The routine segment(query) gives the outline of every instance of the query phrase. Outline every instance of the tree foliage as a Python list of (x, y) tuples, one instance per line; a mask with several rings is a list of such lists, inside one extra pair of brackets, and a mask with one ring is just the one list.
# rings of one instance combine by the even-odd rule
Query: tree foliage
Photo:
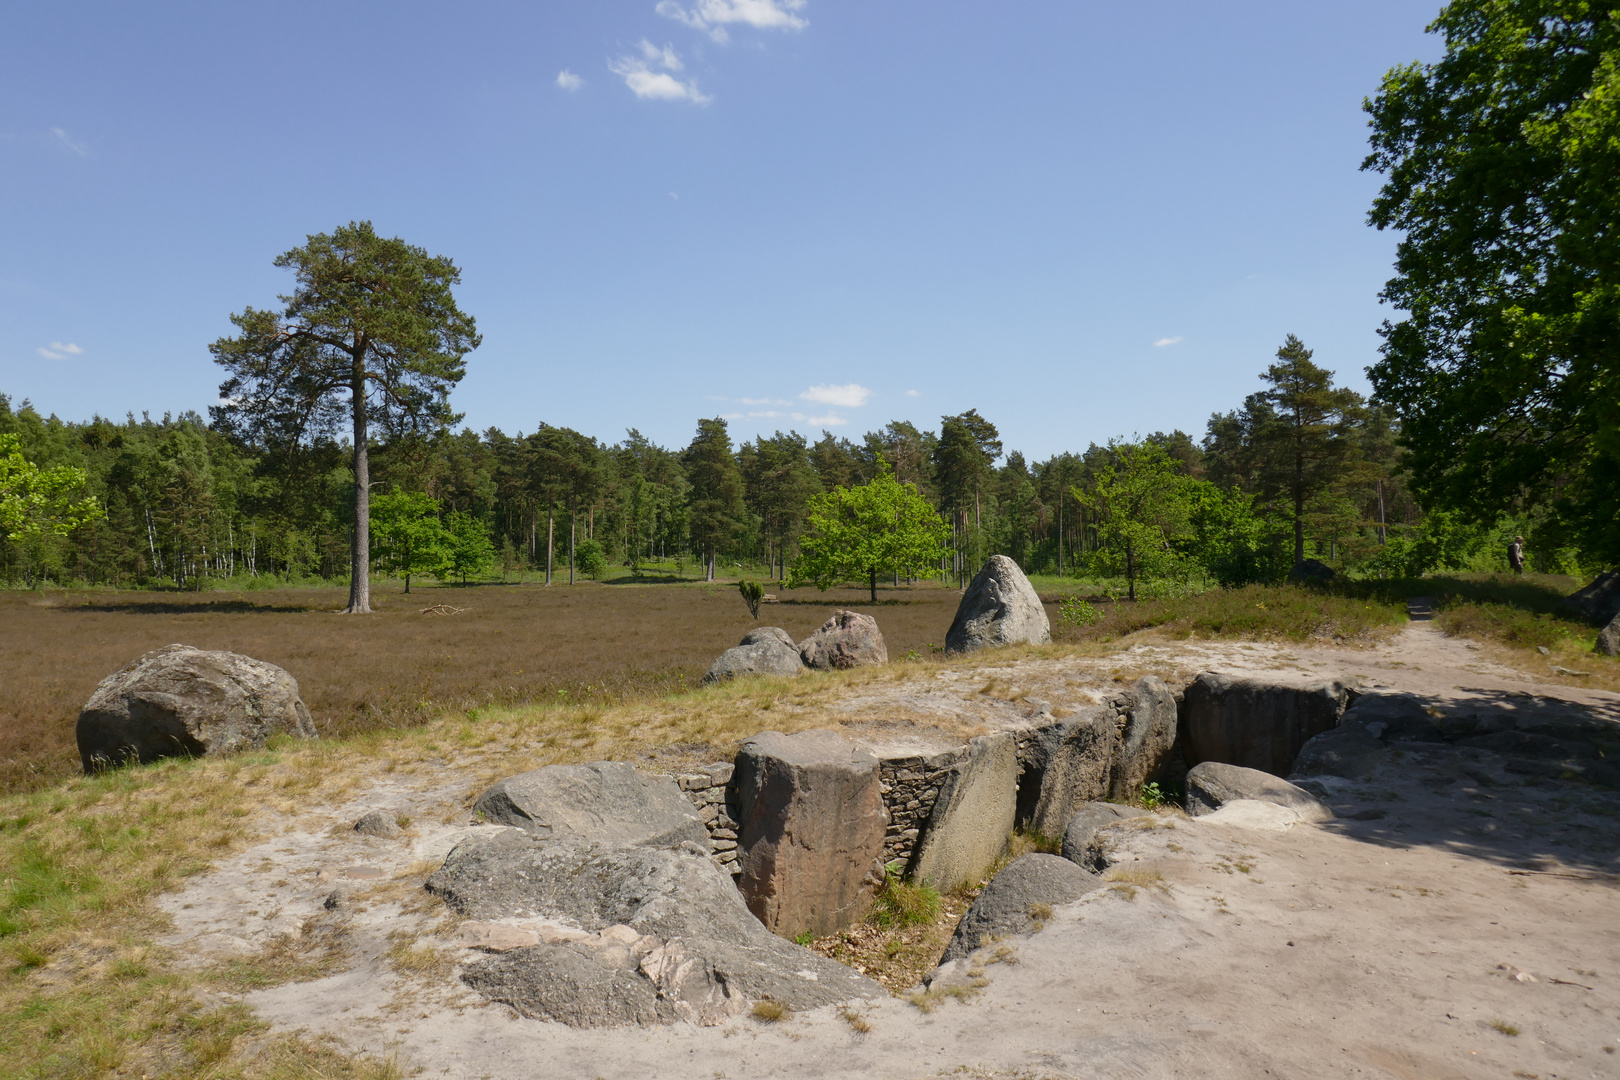
[(446, 564), (450, 537), (439, 517), (439, 504), (429, 495), (422, 492), (392, 492), (376, 496), (372, 501), (373, 536), (377, 543), (378, 566), (382, 571), (402, 578), (408, 595), (412, 576), (440, 571)]
[(801, 556), (790, 568), (788, 587), (809, 583), (823, 590), (842, 581), (866, 578), (872, 601), (876, 602), (876, 582), (879, 572), (910, 576), (928, 573), (945, 553), (949, 530), (932, 507), (912, 486), (898, 482), (885, 464), (868, 484), (855, 487), (838, 487), (809, 499), (810, 533), (801, 539)]
[(230, 318), (241, 333), (218, 339), (209, 350), (229, 375), (218, 389), (222, 404), (213, 410), (215, 424), (252, 444), (280, 447), (296, 446), (312, 436), (333, 435), (345, 415), (350, 423), (354, 481), (350, 613), (369, 612), (369, 448), (373, 424), (390, 434), (441, 428), (455, 421), (448, 404), (448, 392), (465, 374), (464, 356), (481, 342), (472, 319), (457, 308), (451, 289), (461, 278), (454, 262), (399, 240), (379, 238), (370, 222), (352, 222), (280, 255), (274, 265), (293, 270), (296, 286), (279, 311), (248, 308)]
[(1445, 38), (1444, 56), (1434, 64), (1411, 64), (1391, 70), (1366, 108), (1371, 118), (1371, 151), (1363, 166), (1387, 176), (1369, 217), (1378, 228), (1400, 231), (1395, 274), (1381, 296), (1406, 315), (1384, 325), (1382, 357), (1370, 370), (1377, 395), (1398, 414), (1416, 489), (1426, 502), (1486, 524), (1500, 514), (1544, 508), (1547, 544), (1570, 538), (1612, 565), (1620, 555), (1620, 313), (1620, 183), (1620, 9), (1582, 0), (1453, 0), (1429, 28)]
[(1144, 575), (1166, 576), (1173, 572), (1177, 554), (1171, 542), (1187, 530), (1190, 511), (1186, 481), (1181, 464), (1171, 457), (1162, 445), (1149, 441), (1130, 443), (1114, 440), (1109, 443), (1109, 459), (1088, 487), (1073, 489), (1074, 499), (1091, 513), (1100, 540), (1094, 560), (1108, 571), (1126, 577), (1129, 598), (1135, 601), (1137, 580)]

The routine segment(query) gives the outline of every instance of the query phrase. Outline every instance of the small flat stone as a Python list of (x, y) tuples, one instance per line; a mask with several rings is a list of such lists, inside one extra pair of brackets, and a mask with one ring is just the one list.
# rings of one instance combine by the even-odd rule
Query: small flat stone
[(342, 876), (355, 880), (377, 880), (385, 876), (384, 871), (376, 867), (362, 866), (345, 867), (341, 872)]
[(541, 944), (541, 934), (533, 929), (496, 923), (480, 922), (466, 922), (459, 929), (459, 942), (463, 948), (475, 948), (493, 952), (502, 952)]

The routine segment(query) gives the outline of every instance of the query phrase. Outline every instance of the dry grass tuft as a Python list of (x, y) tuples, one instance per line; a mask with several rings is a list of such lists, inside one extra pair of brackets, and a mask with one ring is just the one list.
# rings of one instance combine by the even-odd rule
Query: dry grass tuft
[(857, 1038), (863, 1037), (871, 1032), (872, 1028), (871, 1023), (851, 1008), (846, 1006), (839, 1010), (839, 1016), (852, 1030)]
[(1109, 888), (1134, 901), (1138, 888), (1153, 888), (1168, 893), (1169, 886), (1158, 869), (1151, 867), (1142, 867), (1133, 863), (1118, 865), (1107, 870), (1104, 875), (1104, 880), (1109, 883)]
[(755, 1002), (750, 1011), (750, 1015), (756, 1020), (762, 1023), (769, 1024), (783, 1021), (792, 1015), (791, 1010), (783, 1003), (770, 999), (763, 999)]
[(1508, 1037), (1516, 1037), (1521, 1034), (1521, 1029), (1514, 1025), (1504, 1020), (1498, 1018), (1487, 1021), (1487, 1026)]

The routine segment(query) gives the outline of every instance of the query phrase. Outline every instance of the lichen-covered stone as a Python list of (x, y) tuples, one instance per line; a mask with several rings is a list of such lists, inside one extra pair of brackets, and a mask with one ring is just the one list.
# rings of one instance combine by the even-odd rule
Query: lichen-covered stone
[(102, 681), (79, 715), (75, 736), (86, 773), (128, 762), (148, 762), (169, 756), (214, 756), (263, 747), (271, 736), (284, 733), (314, 739), (317, 733), (294, 678), (279, 666), (231, 652), (207, 651), (178, 643), (150, 652)]
[(886, 664), (888, 659), (885, 643), (875, 619), (867, 615), (850, 611), (838, 611), (798, 646), (803, 665), (822, 670), (840, 670), (861, 666)]
[(1298, 685), (1205, 672), (1185, 690), (1181, 712), (1183, 747), (1189, 765), (1212, 761), (1252, 768), (1280, 776), (1288, 776), (1301, 749), (1311, 738), (1337, 726), (1347, 703), (1347, 689), (1337, 681)]
[(945, 892), (965, 882), (979, 880), (1004, 853), (1015, 822), (1018, 769), (1015, 738), (1007, 731), (972, 739), (964, 760), (944, 773), (918, 844), (908, 866), (906, 876)]
[(1049, 619), (1038, 595), (1017, 563), (1005, 555), (993, 555), (985, 564), (963, 595), (945, 641), (947, 652), (958, 653), (996, 646), (1021, 643), (1043, 644), (1051, 641)]

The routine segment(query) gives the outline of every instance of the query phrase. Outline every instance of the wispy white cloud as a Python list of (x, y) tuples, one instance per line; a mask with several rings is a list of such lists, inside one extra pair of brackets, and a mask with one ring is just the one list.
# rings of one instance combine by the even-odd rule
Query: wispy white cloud
[(855, 383), (841, 385), (826, 385), (812, 386), (798, 395), (799, 399), (819, 404), (850, 408), (864, 406), (872, 394), (872, 390)]
[(700, 0), (688, 9), (674, 0), (660, 0), (655, 9), (659, 14), (707, 34), (718, 44), (729, 42), (728, 25), (744, 25), (759, 29), (803, 30), (809, 22), (797, 13), (806, 6), (807, 0)]
[(75, 343), (65, 343), (58, 341), (54, 341), (47, 347), (41, 347), (36, 350), (41, 357), (53, 360), (61, 360), (73, 356), (83, 355), (84, 350)]
[(738, 400), (741, 404), (754, 406), (761, 405), (779, 405), (783, 406), (791, 404), (790, 402), (778, 399), (764, 398), (739, 398)]
[(909, 389), (905, 392), (905, 396), (915, 398), (921, 396), (921, 392), (915, 389)]
[(698, 104), (706, 104), (713, 98), (702, 93), (694, 80), (682, 81), (670, 73), (682, 71), (684, 66), (675, 51), (670, 46), (658, 47), (644, 39), (637, 43), (641, 56), (625, 55), (611, 61), (608, 66), (611, 72), (623, 78), (627, 86), (638, 98), (660, 100), (686, 100)]
[(1176, 345), (1184, 339), (1180, 336), (1170, 336), (1158, 339), (1153, 342), (1154, 347), (1164, 347)]
[(570, 93), (580, 88), (584, 80), (578, 75), (564, 68), (556, 77), (556, 85)]
[(67, 149), (78, 156), (83, 157), (89, 157), (89, 149), (87, 144), (70, 136), (63, 128), (53, 127), (51, 131), (56, 140)]
[(825, 427), (844, 426), (849, 425), (849, 419), (830, 412), (820, 416), (811, 416), (801, 413), (793, 413), (792, 418), (800, 422), (815, 426)]

